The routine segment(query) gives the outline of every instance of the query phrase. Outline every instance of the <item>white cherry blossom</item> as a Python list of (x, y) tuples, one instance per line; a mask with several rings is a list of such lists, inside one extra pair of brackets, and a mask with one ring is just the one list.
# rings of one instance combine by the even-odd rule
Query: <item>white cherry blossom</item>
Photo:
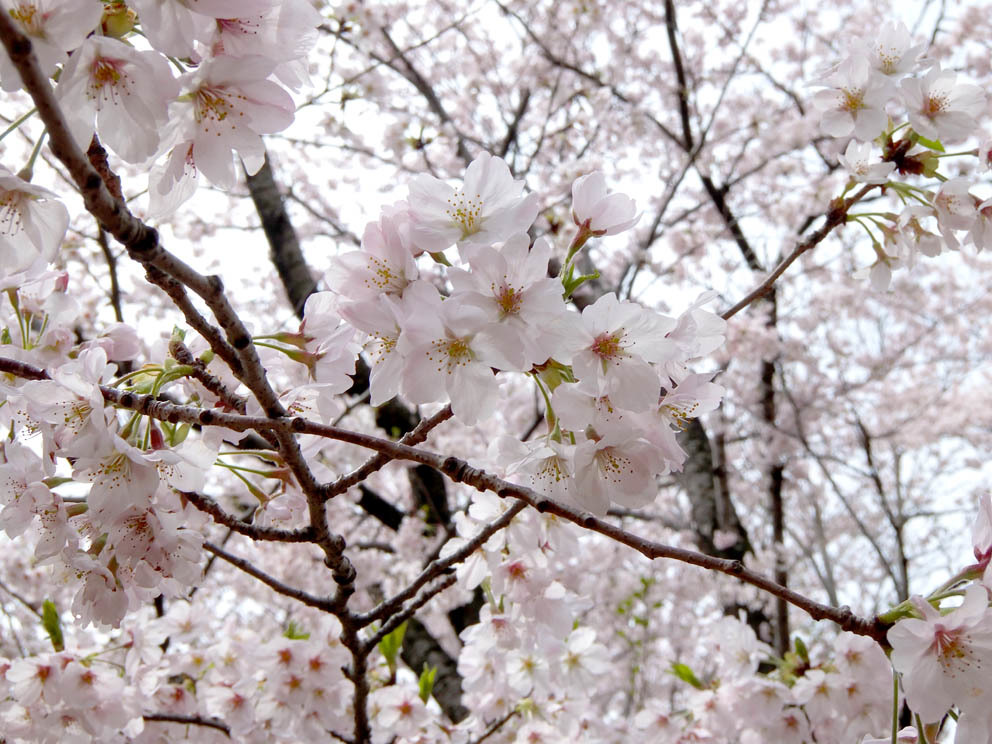
[[(77, 48), (100, 22), (104, 5), (98, 0), (0, 0), (0, 11), (8, 14), (20, 31), (28, 37), (43, 74), (50, 75), (56, 66), (65, 61), (68, 52)], [(20, 75), (7, 54), (6, 49), (0, 46), (0, 89), (11, 92), (23, 87)]]
[(942, 70), (939, 64), (933, 67), (923, 79), (906, 78), (901, 82), (900, 87), (912, 128), (922, 136), (947, 143), (958, 142), (973, 134), (977, 127), (977, 119), (985, 110), (985, 95), (978, 86), (956, 82), (957, 76), (952, 70)]
[(886, 84), (872, 75), (866, 60), (855, 57), (842, 64), (826, 81), (829, 88), (816, 93), (813, 99), (813, 106), (821, 112), (820, 127), (824, 133), (834, 137), (853, 136), (862, 141), (870, 141), (881, 133), (887, 122), (885, 110), (886, 96)]
[(848, 171), (855, 181), (868, 184), (882, 184), (887, 181), (895, 168), (895, 163), (873, 162), (872, 155), (872, 145), (867, 142), (862, 143), (852, 139), (849, 143), (844, 154), (838, 156), (838, 160)]
[(39, 276), (54, 258), (59, 250), (68, 226), (68, 211), (53, 192), (26, 182), (0, 165), (0, 286), (5, 288), (25, 283)]
[(102, 36), (91, 36), (75, 51), (60, 76), (57, 94), (64, 107), (72, 133), (81, 149), (86, 150), (97, 128), (102, 141), (127, 162), (138, 163), (153, 155), (159, 144), (159, 133), (168, 120), (168, 106), (179, 93), (179, 84), (172, 75), (168, 61), (161, 53), (151, 50), (139, 50), (116, 39)]
[(618, 300), (612, 292), (583, 309), (581, 321), (562, 328), (563, 340), (563, 361), (570, 361), (583, 392), (595, 396), (606, 395), (619, 407), (629, 410), (640, 410), (656, 404), (660, 394), (660, 381), (657, 372), (648, 362), (660, 363), (675, 357), (676, 346), (665, 335), (676, 327), (675, 320), (646, 309), (634, 303)]
[(526, 232), (534, 220), (539, 209), (538, 196), (534, 193), (523, 195), (524, 182), (514, 180), (505, 161), (484, 152), (469, 164), (461, 188), (456, 189), (441, 180), (428, 175), (420, 175), (411, 180), (409, 201), (412, 221), (412, 240), (420, 250), (431, 252), (442, 251), (455, 243), (468, 243), (491, 244), (505, 240), (515, 233)]
[(988, 671), (992, 666), (992, 615), (989, 611), (987, 590), (982, 585), (970, 585), (967, 590), (962, 604), (944, 615), (923, 599), (915, 598), (914, 605), (923, 617), (902, 619), (888, 631), (887, 638), (892, 647), (891, 661), (894, 667), (901, 674), (908, 704), (926, 722), (938, 721), (953, 704), (966, 711), (986, 709), (992, 700), (992, 688)]

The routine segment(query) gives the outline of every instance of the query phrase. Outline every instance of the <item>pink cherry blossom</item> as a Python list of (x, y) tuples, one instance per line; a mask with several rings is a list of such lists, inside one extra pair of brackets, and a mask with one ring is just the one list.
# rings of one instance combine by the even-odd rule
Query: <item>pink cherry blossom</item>
[(987, 669), (992, 667), (992, 615), (989, 611), (987, 590), (981, 585), (972, 585), (966, 590), (963, 604), (944, 615), (919, 597), (913, 603), (923, 618), (909, 618), (901, 620), (888, 631), (887, 638), (892, 646), (891, 663), (901, 675), (909, 706), (926, 722), (938, 721), (952, 704), (966, 710), (987, 705), (992, 689), (989, 685)]
[(572, 186), (572, 214), (574, 222), (581, 227), (585, 224), (593, 235), (613, 235), (627, 230), (634, 226), (639, 219), (634, 201), (624, 194), (607, 192), (605, 177), (602, 172), (596, 171), (575, 180)]

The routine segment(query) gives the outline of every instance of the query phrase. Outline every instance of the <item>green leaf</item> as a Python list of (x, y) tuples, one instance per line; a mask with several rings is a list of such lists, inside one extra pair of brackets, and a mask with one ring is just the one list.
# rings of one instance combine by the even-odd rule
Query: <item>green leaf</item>
[(678, 662), (673, 662), (670, 671), (676, 677), (697, 689), (705, 689), (705, 685), (699, 680), (688, 665)]
[(600, 275), (597, 269), (592, 274), (580, 275), (574, 278), (566, 277), (562, 279), (563, 289), (563, 298), (567, 300), (571, 296), (573, 292), (586, 282), (591, 280), (598, 279)]
[(42, 613), (42, 625), (48, 634), (55, 651), (60, 652), (64, 650), (64, 640), (59, 615), (55, 604), (50, 600), (45, 600), (43, 604)]
[(310, 637), (310, 633), (306, 631), (294, 621), (290, 620), (286, 629), (283, 634), (287, 638), (293, 640), (308, 640)]
[(172, 436), (170, 438), (170, 446), (176, 446), (182, 443), (187, 437), (191, 429), (191, 425), (187, 423), (180, 423), (173, 430)]
[(932, 150), (940, 152), (945, 152), (945, 148), (939, 140), (930, 140), (916, 133), (915, 134), (915, 138), (916, 142)]
[(437, 671), (436, 667), (430, 667), (425, 662), (423, 670), (418, 681), (419, 696), (426, 704), (432, 693)]
[(383, 655), (388, 665), (391, 672), (395, 672), (396, 668), (396, 660), (402, 645), (403, 640), (407, 626), (407, 622), (405, 621), (382, 639), (377, 646)]
[(796, 636), (794, 640), (795, 650), (801, 660), (807, 665), (809, 665), (809, 657), (808, 650), (801, 638)]

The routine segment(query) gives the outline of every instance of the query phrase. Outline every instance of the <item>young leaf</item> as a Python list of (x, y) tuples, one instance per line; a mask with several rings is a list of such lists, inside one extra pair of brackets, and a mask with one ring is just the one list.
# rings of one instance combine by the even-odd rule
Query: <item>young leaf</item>
[(287, 638), (293, 640), (306, 640), (310, 638), (310, 633), (306, 631), (294, 621), (290, 620), (286, 629), (283, 634)]
[(401, 648), (407, 625), (407, 622), (404, 622), (387, 635), (382, 638), (378, 645), (380, 651), (383, 655), (391, 672), (395, 673), (396, 667), (396, 659)]
[(64, 650), (64, 640), (59, 615), (55, 604), (50, 600), (45, 600), (43, 604), (42, 613), (42, 625), (48, 634), (55, 651), (60, 652)]
[(425, 662), (423, 670), (418, 681), (419, 695), (425, 704), (430, 697), (433, 689), (437, 671), (436, 667), (430, 667)]
[(699, 680), (688, 665), (678, 662), (673, 662), (670, 671), (676, 677), (697, 689), (705, 689), (705, 685)]

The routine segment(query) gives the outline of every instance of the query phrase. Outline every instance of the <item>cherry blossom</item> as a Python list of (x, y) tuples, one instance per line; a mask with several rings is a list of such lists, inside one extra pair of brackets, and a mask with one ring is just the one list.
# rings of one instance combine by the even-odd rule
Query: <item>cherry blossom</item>
[(96, 129), (100, 129), (102, 140), (122, 158), (134, 164), (154, 155), (159, 143), (159, 133), (168, 120), (168, 105), (179, 94), (179, 85), (172, 75), (166, 58), (156, 51), (140, 51), (114, 38), (94, 36), (87, 39), (73, 55), (63, 70), (57, 92), (68, 113), (73, 134), (81, 148), (87, 149)]
[(676, 326), (675, 320), (647, 310), (633, 303), (620, 301), (611, 292), (583, 310), (580, 323), (563, 330), (564, 359), (571, 362), (584, 392), (595, 396), (607, 394), (616, 405), (629, 410), (645, 409), (657, 402), (660, 392), (659, 374), (648, 364), (664, 362), (674, 356), (674, 345), (664, 337)]
[(468, 260), (471, 271), (453, 268), (447, 272), (453, 288), (452, 299), (469, 306), (481, 308), (491, 324), (499, 324), (513, 339), (502, 347), (501, 352), (519, 368), (543, 363), (556, 354), (558, 337), (547, 330), (560, 321), (566, 312), (559, 282), (546, 276), (551, 253), (551, 243), (545, 239), (538, 239), (531, 247), (528, 235), (520, 233), (511, 237), (498, 249), (486, 246), (465, 246), (460, 251)]
[[(99, 0), (3, 0), (0, 6), (31, 41), (33, 51), (43, 72), (51, 75), (56, 65), (66, 61), (67, 52), (77, 48), (99, 23), (103, 12), (103, 7)], [(22, 88), (21, 77), (4, 49), (0, 49), (0, 89), (10, 92)]]
[(410, 202), (412, 225), (412, 239), (419, 249), (430, 252), (442, 251), (456, 242), (490, 244), (505, 240), (515, 233), (526, 231), (533, 222), (539, 209), (538, 194), (522, 195), (524, 182), (514, 180), (505, 161), (483, 152), (467, 168), (461, 188), (456, 189), (438, 179), (425, 175), (416, 176), (410, 183)]
[(66, 231), (69, 219), (68, 211), (53, 192), (26, 182), (0, 165), (0, 255), (3, 259), (0, 271), (0, 282), (5, 286), (19, 285), (39, 276), (57, 254)]
[(830, 88), (817, 92), (813, 99), (813, 104), (821, 114), (820, 127), (823, 132), (834, 137), (844, 137), (852, 135), (862, 142), (873, 140), (886, 125), (887, 117), (884, 109), (886, 84), (871, 75), (867, 63), (857, 58), (851, 58), (839, 67), (826, 81)]
[(932, 67), (923, 79), (905, 78), (899, 86), (909, 113), (910, 125), (922, 136), (947, 142), (959, 142), (972, 134), (977, 126), (976, 118), (985, 110), (985, 94), (975, 85), (956, 83), (957, 75), (952, 71), (942, 70), (939, 64)]
[(923, 618), (908, 618), (900, 621), (886, 634), (892, 646), (892, 664), (903, 676), (903, 684), (909, 705), (927, 722), (938, 721), (953, 703), (965, 710), (976, 710), (987, 707), (989, 696), (983, 678), (982, 668), (992, 663), (992, 617), (988, 610), (988, 595), (984, 586), (972, 585), (967, 589), (962, 605), (944, 616), (924, 600), (917, 598), (913, 604)]
[(574, 222), (580, 226), (586, 225), (593, 235), (614, 235), (632, 228), (639, 219), (634, 201), (625, 195), (618, 193), (608, 193), (604, 174), (598, 170), (579, 178), (572, 184), (572, 214)]
[(256, 173), (264, 162), (264, 149), (259, 135), (280, 131), (292, 122), (294, 106), (291, 96), (276, 83), (267, 79), (275, 64), (264, 57), (212, 57), (180, 80), (184, 93), (169, 115), (182, 124), (174, 136), (177, 141), (170, 160), (182, 159), (189, 160), (212, 182), (224, 188), (230, 188), (235, 183), (236, 173), (233, 152), (242, 159), (249, 173)]
[(871, 162), (872, 148), (871, 143), (860, 143), (855, 140), (850, 141), (844, 154), (837, 157), (839, 161), (848, 171), (854, 180), (861, 183), (876, 184), (882, 184), (886, 182), (896, 167), (894, 163), (876, 162)]

